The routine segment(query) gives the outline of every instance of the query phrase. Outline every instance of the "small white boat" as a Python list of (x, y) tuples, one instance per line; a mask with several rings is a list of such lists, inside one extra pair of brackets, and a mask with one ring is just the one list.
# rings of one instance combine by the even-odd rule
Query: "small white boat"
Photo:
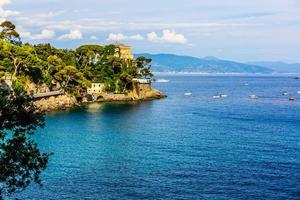
[(161, 83), (165, 83), (169, 82), (169, 80), (163, 79), (156, 79), (155, 82)]
[(283, 92), (282, 94), (283, 96), (287, 96), (288, 94), (288, 92)]
[(227, 98), (229, 96), (225, 94), (222, 94), (221, 93), (220, 98)]
[(191, 96), (193, 94), (189, 92), (188, 92), (183, 94), (186, 96)]
[(296, 101), (296, 98), (295, 97), (291, 97), (290, 96), (289, 101)]
[(221, 94), (213, 96), (214, 99), (227, 98), (229, 96), (225, 94)]
[(256, 100), (257, 98), (258, 100), (258, 96), (254, 95), (253, 95), (248, 96), (252, 99)]
[(297, 94), (300, 94), (300, 91), (298, 91)]

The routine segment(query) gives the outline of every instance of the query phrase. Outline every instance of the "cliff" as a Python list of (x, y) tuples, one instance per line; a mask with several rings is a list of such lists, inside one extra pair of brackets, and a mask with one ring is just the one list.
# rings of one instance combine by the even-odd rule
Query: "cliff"
[(36, 105), (39, 111), (43, 111), (47, 112), (59, 110), (64, 110), (82, 104), (80, 103), (102, 102), (124, 101), (144, 101), (164, 98), (167, 96), (166, 95), (159, 91), (155, 89), (150, 87), (150, 88), (143, 90), (141, 90), (137, 95), (137, 92), (133, 90), (127, 94), (126, 94), (104, 93), (100, 95), (93, 101), (86, 101), (78, 102), (76, 98), (74, 96), (68, 95), (62, 95), (55, 97), (45, 98), (38, 100), (35, 101), (35, 105)]
[(55, 97), (45, 98), (38, 100), (37, 99), (34, 103), (37, 107), (39, 111), (44, 111), (46, 112), (58, 110), (63, 110), (69, 108), (71, 108), (79, 104), (78, 103), (78, 102), (74, 96), (68, 95), (62, 95)]

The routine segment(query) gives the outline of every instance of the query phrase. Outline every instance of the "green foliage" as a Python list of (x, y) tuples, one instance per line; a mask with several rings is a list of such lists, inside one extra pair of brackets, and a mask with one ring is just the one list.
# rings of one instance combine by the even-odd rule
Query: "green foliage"
[[(40, 85), (44, 83), (50, 87), (52, 82), (59, 82), (62, 87), (68, 92), (75, 94), (82, 89), (88, 88), (91, 82), (100, 82), (106, 85), (107, 91), (114, 92), (126, 92), (132, 88), (132, 79), (144, 77), (146, 78), (154, 76), (150, 71), (151, 65), (150, 66), (151, 59), (140, 57), (135, 60), (122, 59), (120, 53), (119, 47), (112, 45), (103, 46), (97, 45), (83, 45), (77, 48), (75, 51), (66, 49), (58, 49), (49, 44), (45, 44), (29, 45), (31, 44), (18, 45), (8, 42), (7, 35), (18, 37), (14, 32), (15, 26), (6, 21), (3, 25), (3, 40), (0, 39), (0, 69), (1, 75), (8, 72), (12, 74), (12, 79), (15, 81), (23, 77), (25, 77), (35, 83)], [(21, 85), (16, 83), (16, 89), (21, 90)], [(23, 82), (23, 88), (25, 87)]]
[(20, 45), (21, 43), (20, 35), (19, 34), (15, 29), (16, 28), (14, 24), (12, 22), (8, 21), (5, 21), (0, 24), (0, 28), (2, 29), (0, 33), (0, 39), (3, 39), (13, 44), (17, 44)]
[(12, 94), (7, 91), (0, 89), (0, 199), (13, 193), (24, 190), (33, 180), (36, 184), (41, 184), (40, 176), (42, 171), (47, 167), (48, 159), (50, 154), (42, 154), (39, 150), (37, 146), (28, 136), (34, 133), (37, 127), (44, 127), (44, 118), (42, 113), (36, 113), (36, 108), (32, 103), (32, 99), (25, 95), (20, 95), (16, 93)]
[(139, 69), (139, 74), (144, 77), (146, 78), (151, 77), (153, 77), (153, 75), (151, 71), (151, 67), (150, 63), (152, 62), (152, 59), (144, 57), (145, 56), (141, 56), (136, 59), (137, 65), (138, 71)]
[(19, 78), (21, 79), (18, 79), (14, 81), (13, 80), (12, 87), (13, 90), (16, 94), (21, 95), (25, 95), (25, 83), (24, 78)]

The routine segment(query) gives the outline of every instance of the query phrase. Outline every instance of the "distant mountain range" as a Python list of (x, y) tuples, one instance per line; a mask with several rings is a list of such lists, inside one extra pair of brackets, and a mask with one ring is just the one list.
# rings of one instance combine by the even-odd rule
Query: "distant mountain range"
[(289, 64), (282, 62), (250, 62), (246, 64), (261, 66), (274, 70), (274, 72), (281, 73), (295, 73), (299, 74), (300, 72), (300, 63), (290, 64)]
[(238, 62), (219, 59), (215, 57), (208, 57), (200, 58), (188, 56), (183, 56), (171, 54), (152, 54), (144, 53), (142, 54), (136, 54), (135, 57), (140, 56), (144, 56), (152, 59), (152, 67), (153, 71), (158, 72), (188, 72), (211, 73), (257, 73), (261, 74), (280, 73), (300, 73), (300, 64), (288, 64), (281, 62), (256, 62), (242, 63)]
[(156, 72), (190, 72), (213, 73), (259, 73), (266, 74), (271, 73), (274, 71), (268, 68), (251, 64), (246, 64), (232, 61), (217, 59), (219, 58), (211, 57), (199, 58), (187, 56), (182, 56), (170, 54), (150, 54), (144, 53), (146, 54), (136, 54), (135, 57), (140, 56), (144, 56), (152, 59), (152, 70)]

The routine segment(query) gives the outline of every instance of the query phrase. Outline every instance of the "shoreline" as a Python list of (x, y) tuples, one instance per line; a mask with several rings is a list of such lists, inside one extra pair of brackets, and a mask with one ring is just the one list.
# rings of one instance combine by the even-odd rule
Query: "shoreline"
[(260, 73), (214, 73), (196, 72), (152, 72), (157, 76), (221, 76), (219, 77), (226, 76), (242, 76), (253, 77), (257, 76), (266, 77), (295, 77), (299, 75), (300, 74), (294, 73), (272, 73), (268, 74)]
[(152, 88), (151, 91), (149, 91), (145, 94), (139, 96), (135, 95), (131, 92), (127, 94), (123, 94), (105, 93), (101, 94), (99, 98), (93, 101), (78, 101), (74, 96), (67, 94), (61, 95), (54, 97), (54, 96), (47, 98), (43, 98), (39, 100), (34, 101), (34, 103), (37, 108), (38, 112), (45, 112), (47, 113), (55, 111), (59, 111), (73, 108), (77, 106), (81, 106), (82, 105), (95, 103), (110, 102), (138, 102), (156, 100), (165, 98), (168, 96), (156, 89)]

